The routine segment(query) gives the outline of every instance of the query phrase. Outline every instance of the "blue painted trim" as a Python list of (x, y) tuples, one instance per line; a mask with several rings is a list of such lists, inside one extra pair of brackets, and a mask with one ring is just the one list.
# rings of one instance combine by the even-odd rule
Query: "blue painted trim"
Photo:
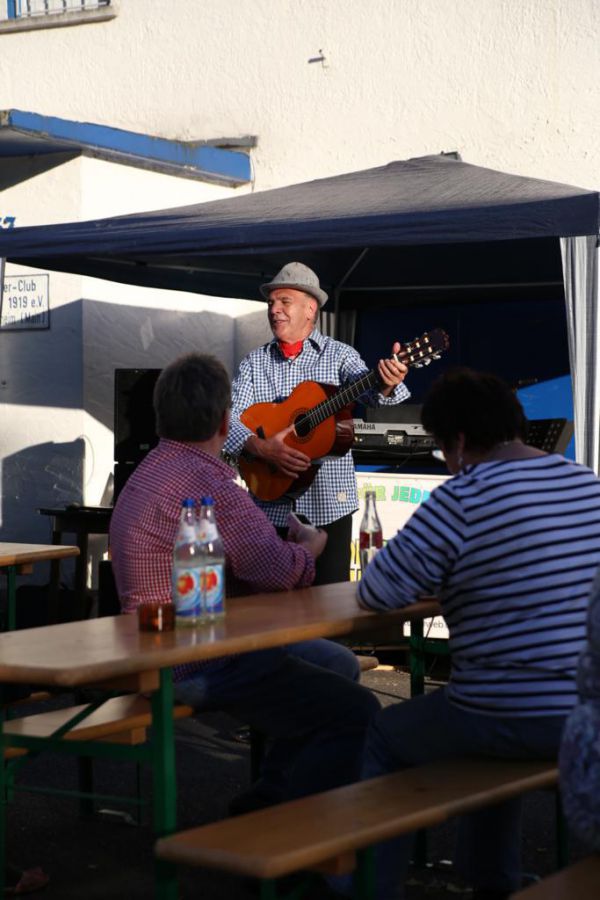
[(3, 126), (26, 133), (76, 145), (83, 149), (102, 151), (114, 157), (120, 156), (131, 161), (136, 158), (160, 164), (192, 170), (199, 176), (204, 176), (210, 179), (244, 184), (250, 182), (252, 177), (249, 155), (241, 152), (196, 144), (192, 142), (175, 141), (90, 123), (83, 123), (17, 110), (8, 110), (3, 115)]
[(16, 4), (16, 0), (7, 0), (7, 19), (16, 19), (17, 17)]

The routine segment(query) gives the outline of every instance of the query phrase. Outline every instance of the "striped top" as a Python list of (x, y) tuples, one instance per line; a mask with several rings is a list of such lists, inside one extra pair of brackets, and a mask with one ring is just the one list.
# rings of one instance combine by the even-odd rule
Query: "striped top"
[[(302, 352), (293, 359), (285, 359), (275, 339), (253, 351), (243, 359), (232, 387), (232, 411), (229, 433), (224, 449), (235, 456), (239, 455), (245, 442), (252, 433), (240, 420), (240, 415), (254, 403), (280, 401), (288, 397), (296, 386), (307, 380), (339, 386), (349, 384), (364, 376), (369, 371), (358, 352), (348, 345), (321, 334), (316, 328), (304, 341)], [(354, 512), (358, 507), (356, 480), (352, 456), (349, 452), (342, 456), (327, 458), (320, 468), (310, 488), (296, 501), (295, 510), (309, 518), (317, 526), (328, 524)], [(264, 502), (255, 498), (256, 503), (276, 527), (285, 527), (291, 507), (290, 501)], [(374, 390), (363, 396), (362, 401), (373, 406), (396, 405), (411, 396), (403, 383), (396, 386), (388, 398)]]
[(438, 595), (450, 634), (452, 669), (447, 691), (450, 699), (464, 709), (489, 715), (534, 716), (566, 714), (576, 702), (576, 660), (585, 640), (587, 603), (593, 578), (600, 561), (600, 482), (592, 471), (553, 454), (528, 459), (486, 462), (473, 466), (439, 486), (368, 567), (358, 588), (361, 605), (376, 609), (401, 607), (428, 593)]

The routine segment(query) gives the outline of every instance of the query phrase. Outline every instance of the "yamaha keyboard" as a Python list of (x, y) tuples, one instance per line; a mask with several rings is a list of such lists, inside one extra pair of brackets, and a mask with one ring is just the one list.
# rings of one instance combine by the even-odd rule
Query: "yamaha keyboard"
[[(387, 421), (353, 419), (355, 436), (352, 451), (360, 456), (363, 452), (365, 456), (381, 454), (388, 458), (394, 455), (402, 456), (431, 454), (436, 447), (434, 439), (426, 433), (419, 421), (414, 421), (414, 409), (406, 417), (409, 421), (392, 421), (390, 412)], [(525, 442), (546, 452), (564, 454), (573, 434), (573, 421), (562, 419), (528, 420)], [(400, 419), (398, 410), (395, 415)]]
[(425, 432), (420, 423), (412, 422), (397, 422), (365, 421), (361, 419), (354, 419), (354, 438), (353, 451), (357, 450), (372, 451), (397, 452), (401, 454), (430, 453), (436, 446), (433, 438)]

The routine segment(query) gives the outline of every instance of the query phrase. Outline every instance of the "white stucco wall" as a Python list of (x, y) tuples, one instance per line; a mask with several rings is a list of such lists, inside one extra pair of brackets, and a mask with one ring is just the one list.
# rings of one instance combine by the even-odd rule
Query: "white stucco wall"
[[(85, 475), (85, 502), (92, 505), (102, 502), (113, 461), (113, 425), (114, 368), (161, 368), (182, 353), (196, 351), (216, 354), (232, 375), (236, 365), (236, 320), (248, 321), (259, 306), (261, 323), (264, 327), (264, 305), (241, 300), (209, 298), (178, 291), (154, 290), (88, 278), (82, 280), (83, 312), (82, 336), (83, 344), (83, 387), (85, 418), (85, 434), (94, 453), (86, 458)], [(84, 219), (129, 212), (172, 207), (231, 196), (233, 189), (90, 159), (82, 159), (81, 164), (82, 206)]]
[[(467, 162), (597, 189), (600, 181), (600, 1), (592, 0), (238, 0), (121, 0), (117, 18), (97, 24), (0, 34), (0, 109), (15, 108), (185, 141), (255, 135), (259, 144), (252, 152), (255, 185), (237, 190), (263, 189), (441, 151), (458, 150)], [(231, 371), (246, 351), (268, 337), (263, 304), (202, 298), (177, 292), (156, 291), (54, 273), (50, 274), (51, 328), (46, 332), (0, 333), (0, 451), (3, 461), (1, 538), (46, 541), (48, 524), (33, 512), (35, 506), (80, 500), (92, 505), (101, 501), (112, 464), (112, 372), (115, 367), (158, 367), (186, 348), (217, 352)], [(0, 161), (0, 215), (16, 215), (17, 226), (75, 220), (175, 206), (232, 195), (232, 189), (79, 157), (44, 170), (38, 160)]]
[[(10, 106), (185, 140), (252, 134), (260, 136), (254, 156), (258, 189), (423, 154), (458, 149), (468, 162), (589, 187), (598, 186), (600, 19), (598, 0), (250, 0), (122, 0), (118, 17), (105, 23), (0, 36), (0, 109)], [(324, 62), (308, 62), (324, 54)]]
[[(0, 456), (3, 461), (0, 512), (0, 539), (44, 543), (50, 539), (50, 522), (36, 513), (39, 506), (58, 507), (74, 502), (96, 505), (105, 502), (113, 463), (114, 368), (160, 368), (182, 353), (195, 350), (217, 354), (232, 374), (238, 359), (238, 342), (243, 352), (263, 339), (266, 330), (265, 305), (241, 300), (206, 298), (178, 291), (154, 290), (55, 272), (49, 272), (50, 329), (0, 333)], [(78, 220), (217, 199), (232, 195), (232, 189), (87, 158), (76, 158), (5, 187), (1, 197), (0, 210), (16, 217), (16, 226)], [(21, 174), (28, 163), (7, 161), (2, 165)], [(8, 264), (7, 276), (34, 270)], [(104, 540), (91, 542), (98, 555), (104, 547)], [(45, 578), (43, 568), (35, 574)]]
[[(155, 291), (55, 272), (49, 273), (50, 329), (0, 333), (0, 422), (2, 471), (0, 517), (0, 539), (46, 543), (50, 537), (50, 521), (37, 513), (38, 506), (57, 507), (76, 502), (94, 505), (102, 502), (113, 466), (113, 374), (116, 367), (160, 368), (182, 352), (195, 349), (216, 352), (231, 372), (234, 367), (236, 316), (254, 311), (256, 304), (241, 301), (204, 298), (173, 291)], [(0, 211), (15, 216), (17, 226), (76, 220), (217, 199), (231, 195), (232, 189), (85, 158), (62, 161), (61, 165), (41, 167), (26, 161), (3, 161), (0, 177), (4, 179)], [(8, 264), (6, 275), (13, 276), (30, 270)], [(96, 557), (104, 548), (104, 540), (91, 541)], [(38, 566), (34, 580), (44, 580), (47, 574)]]
[[(50, 280), (51, 329), (0, 333), (0, 454), (2, 463), (0, 539), (44, 543), (50, 541), (49, 521), (36, 513), (38, 507), (59, 505), (82, 500), (84, 449), (83, 428), (81, 280), (73, 276), (53, 273)], [(42, 224), (78, 217), (82, 200), (77, 161), (71, 161), (32, 176), (15, 185), (5, 186), (0, 199), (0, 210), (27, 224), (38, 221)], [(3, 160), (2, 177), (10, 170), (20, 174), (27, 161), (14, 165)], [(25, 271), (19, 267), (8, 265), (7, 276)]]

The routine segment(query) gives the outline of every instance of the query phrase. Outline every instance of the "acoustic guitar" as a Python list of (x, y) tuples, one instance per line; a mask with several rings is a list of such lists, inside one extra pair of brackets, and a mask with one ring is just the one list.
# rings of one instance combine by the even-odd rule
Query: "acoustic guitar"
[[(240, 417), (242, 423), (260, 438), (265, 439), (293, 425), (295, 430), (286, 436), (285, 442), (308, 456), (314, 462), (297, 478), (290, 477), (265, 460), (243, 453), (238, 460), (239, 471), (251, 493), (262, 501), (274, 501), (282, 499), (296, 499), (306, 491), (312, 482), (324, 457), (344, 455), (350, 448), (354, 439), (352, 404), (367, 392), (382, 385), (378, 372), (375, 368), (350, 384), (340, 387), (308, 380), (301, 383), (294, 389), (288, 398), (278, 402), (257, 403), (247, 408)], [(439, 328), (405, 345), (393, 358), (415, 368), (421, 367), (440, 357), (441, 353), (449, 346), (448, 335)]]

